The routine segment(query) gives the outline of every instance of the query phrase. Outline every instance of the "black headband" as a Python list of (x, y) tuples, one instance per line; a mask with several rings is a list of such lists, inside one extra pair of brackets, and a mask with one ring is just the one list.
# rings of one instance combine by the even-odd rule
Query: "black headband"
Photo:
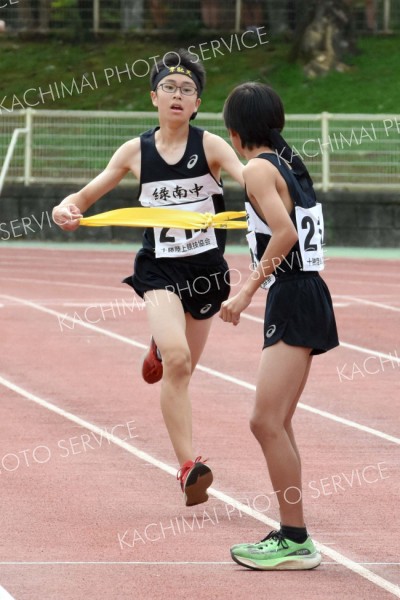
[(167, 76), (176, 74), (180, 75), (184, 75), (192, 79), (196, 86), (199, 97), (202, 91), (202, 87), (199, 78), (190, 70), (184, 67), (180, 66), (174, 66), (172, 67), (166, 67), (159, 71), (156, 76), (153, 82), (153, 91), (155, 91), (160, 81)]

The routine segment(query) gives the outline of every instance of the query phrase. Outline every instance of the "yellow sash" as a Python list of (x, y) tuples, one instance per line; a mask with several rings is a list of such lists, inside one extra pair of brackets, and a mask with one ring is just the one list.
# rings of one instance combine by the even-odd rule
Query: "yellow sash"
[(101, 227), (102, 226), (153, 227), (163, 227), (185, 229), (206, 229), (210, 227), (222, 229), (247, 229), (247, 221), (235, 221), (233, 220), (246, 216), (246, 211), (232, 211), (222, 212), (215, 215), (210, 213), (200, 213), (176, 209), (156, 208), (123, 208), (102, 213), (89, 217), (85, 217), (80, 220), (80, 225)]

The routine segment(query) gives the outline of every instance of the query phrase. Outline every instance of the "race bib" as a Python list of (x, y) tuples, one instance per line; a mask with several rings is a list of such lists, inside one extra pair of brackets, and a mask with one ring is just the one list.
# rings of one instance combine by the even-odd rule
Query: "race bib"
[[(257, 245), (256, 234), (253, 230), (246, 235), (246, 236), (249, 247), (252, 263), (254, 270), (256, 269), (259, 264), (257, 257)], [(270, 288), (272, 286), (276, 279), (274, 275), (270, 274), (263, 282), (260, 286), (261, 288), (266, 289)]]
[[(192, 256), (218, 247), (215, 230), (212, 226), (205, 230), (187, 230), (176, 228), (162, 228), (154, 227), (155, 249), (155, 254), (157, 258), (173, 258), (181, 256)], [(214, 207), (212, 198), (207, 198), (204, 200), (185, 204), (181, 203), (178, 208), (182, 210), (214, 213)], [(177, 209), (176, 205), (164, 206), (164, 208)]]
[(302, 261), (304, 271), (320, 271), (324, 269), (323, 243), (324, 233), (324, 226), (321, 203), (317, 203), (313, 208), (305, 208), (297, 206), (295, 208), (297, 230), (298, 232), (300, 250)]

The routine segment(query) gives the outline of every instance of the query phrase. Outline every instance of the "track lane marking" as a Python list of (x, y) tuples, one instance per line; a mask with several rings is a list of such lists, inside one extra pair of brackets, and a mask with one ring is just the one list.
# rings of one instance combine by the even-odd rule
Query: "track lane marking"
[[(322, 410), (303, 403), (299, 402), (297, 406), (302, 409), (340, 424), (348, 426), (383, 439), (390, 442), (400, 445), (400, 438), (385, 433), (378, 430), (336, 415), (327, 411)], [(256, 386), (231, 376), (221, 373), (210, 368), (197, 365), (196, 369), (198, 369), (209, 374), (250, 390), (254, 391), (256, 390)]]
[(14, 597), (11, 596), (7, 590), (0, 585), (0, 600), (15, 600)]
[[(231, 561), (4, 561), (0, 561), (0, 566), (44, 566), (49, 565), (53, 566), (60, 565), (69, 565), (73, 566), (88, 565), (156, 565), (154, 566), (164, 565), (233, 565), (232, 559)], [(384, 566), (399, 565), (400, 563), (358, 562), (359, 565), (377, 565)], [(342, 566), (337, 563), (329, 561), (322, 561), (322, 565)]]
[[(372, 355), (392, 361), (400, 365), (400, 357), (395, 356), (371, 349), (349, 343), (340, 341), (340, 346), (360, 352), (365, 354)], [(245, 313), (241, 313), (241, 317), (259, 323), (264, 323), (263, 319), (259, 317)]]
[[(92, 432), (103, 436), (111, 442), (127, 451), (138, 458), (155, 466), (171, 475), (176, 476), (176, 469), (141, 450), (92, 423), (73, 414), (50, 402), (35, 395), (1, 376), (0, 377), (0, 384), (29, 400)], [(326, 545), (315, 542), (320, 551), (337, 563), (357, 574), (379, 587), (400, 598), (400, 588), (396, 585), (350, 559)], [(210, 487), (207, 491), (216, 498), (255, 519), (275, 529), (281, 526), (278, 522), (260, 513), (222, 492)]]
[[(76, 323), (83, 327), (114, 339), (141, 349), (147, 349), (148, 345), (143, 344), (134, 340), (100, 327), (63, 314), (40, 305), (34, 302), (11, 296), (0, 294), (0, 298), (4, 298), (15, 301), (39, 311), (61, 318), (65, 321)], [(383, 439), (396, 444), (400, 444), (400, 438), (391, 435), (334, 414), (311, 406), (303, 403), (299, 402), (297, 407), (340, 424), (348, 426)], [(257, 390), (255, 385), (230, 375), (223, 373), (202, 365), (198, 363), (196, 370), (206, 373), (215, 377), (252, 391)], [(359, 348), (375, 355), (388, 358), (388, 355), (348, 344), (340, 343), (346, 347)], [(261, 321), (258, 317), (249, 316), (253, 320)], [(400, 359), (393, 358), (394, 361), (400, 363)]]
[(56, 282), (47, 280), (43, 280), (32, 278), (25, 278), (7, 277), (5, 281), (12, 281), (24, 283), (38, 283), (41, 285), (50, 285), (54, 288), (55, 284), (60, 285), (83, 288), (96, 289), (100, 289), (104, 291), (113, 290), (120, 291), (128, 288), (120, 287), (110, 287), (98, 284), (92, 284), (73, 282), (58, 281)]
[[(101, 284), (92, 284), (73, 282), (61, 281), (53, 282), (55, 281), (44, 280), (33, 278), (6, 277), (6, 281), (12, 281), (25, 283), (25, 282), (51, 285), (54, 287), (55, 283), (58, 285), (96, 289), (100, 289), (104, 291), (111, 290), (115, 290), (119, 291), (128, 289), (123, 286), (118, 287), (99, 285)], [(345, 298), (350, 299), (355, 302), (366, 303), (370, 303), (371, 305), (375, 305), (380, 308), (386, 308), (390, 310), (399, 311), (400, 308), (395, 307), (381, 303), (370, 301), (363, 298), (337, 294), (332, 294), (332, 298)], [(392, 298), (394, 294), (379, 294), (372, 297), (380, 297), (380, 296)], [(252, 303), (252, 306), (256, 305), (265, 306), (265, 301)], [(337, 306), (346, 306), (349, 304), (342, 303), (338, 303)]]
[(381, 303), (364, 299), (348, 295), (337, 295), (337, 294), (332, 297), (350, 300), (356, 303), (375, 307), (393, 311), (400, 312), (400, 307), (396, 307), (383, 303)]

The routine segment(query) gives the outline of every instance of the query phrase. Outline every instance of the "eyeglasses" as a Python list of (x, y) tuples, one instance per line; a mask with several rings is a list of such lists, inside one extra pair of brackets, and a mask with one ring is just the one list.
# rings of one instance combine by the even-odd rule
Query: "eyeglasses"
[(179, 86), (178, 86), (172, 83), (163, 83), (159, 85), (157, 89), (162, 88), (164, 92), (169, 93), (175, 93), (178, 88), (184, 96), (191, 96), (197, 93), (197, 88), (193, 86), (184, 84), (185, 85)]

